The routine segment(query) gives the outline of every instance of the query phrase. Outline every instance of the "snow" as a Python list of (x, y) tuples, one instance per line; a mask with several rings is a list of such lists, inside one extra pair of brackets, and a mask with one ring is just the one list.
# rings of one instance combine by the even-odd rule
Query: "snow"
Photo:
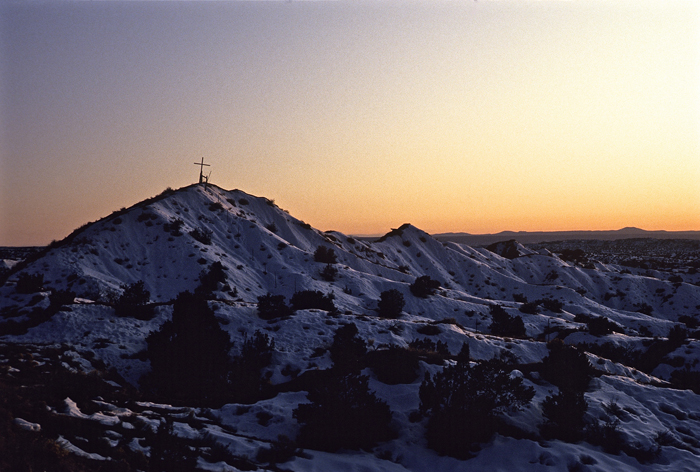
[(21, 418), (15, 418), (14, 423), (20, 428), (27, 431), (37, 432), (41, 431), (41, 425), (36, 423), (30, 422)]
[(63, 449), (69, 452), (79, 456), (87, 458), (92, 460), (103, 461), (109, 460), (109, 458), (103, 456), (95, 453), (89, 453), (76, 446), (64, 437), (60, 435), (56, 441)]
[[(407, 345), (418, 338), (445, 342), (453, 354), (468, 342), (473, 360), (491, 359), (507, 350), (523, 364), (536, 364), (549, 354), (545, 342), (560, 333), (567, 344), (605, 344), (635, 350), (666, 336), (682, 315), (697, 316), (700, 305), (700, 285), (671, 282), (663, 271), (624, 271), (619, 265), (596, 263), (593, 269), (580, 267), (544, 250), (534, 251), (515, 243), (515, 258), (455, 243), (441, 243), (419, 229), (406, 224), (377, 243), (313, 229), (267, 200), (239, 191), (193, 185), (134, 206), (86, 226), (25, 268), (24, 272), (44, 274), (44, 293), (24, 295), (15, 293), (16, 273), (0, 289), (0, 309), (13, 314), (12, 321), (28, 320), (31, 307), (48, 307), (49, 289), (75, 291), (74, 303), (22, 334), (1, 336), (1, 342), (46, 345), (69, 344), (64, 361), (69, 369), (90, 373), (94, 359), (116, 369), (125, 381), (135, 385), (151, 365), (138, 354), (146, 348), (146, 337), (172, 316), (172, 300), (183, 290), (194, 291), (201, 271), (219, 261), (226, 270), (228, 286), (217, 291), (210, 305), (234, 344), (234, 355), (247, 337), (260, 330), (276, 341), (269, 381), (276, 386), (291, 380), (290, 373), (331, 367), (330, 354), (315, 355), (328, 347), (338, 326), (353, 322), (370, 349)], [(425, 373), (435, 374), (441, 367), (421, 362), (418, 380), (406, 385), (384, 385), (367, 369), (372, 390), (389, 404), (401, 436), (374, 451), (329, 453), (309, 451), (282, 466), (293, 471), (522, 471), (563, 470), (581, 463), (584, 470), (659, 471), (697, 470), (700, 463), (700, 425), (700, 397), (692, 392), (661, 388), (676, 368), (667, 362), (679, 356), (687, 368), (700, 371), (700, 343), (692, 338), (670, 353), (651, 375), (590, 353), (591, 364), (599, 373), (586, 394), (589, 420), (612, 419), (605, 405), (620, 406), (620, 429), (628, 440), (648, 447), (660, 433), (668, 435), (659, 460), (647, 466), (625, 455), (612, 455), (586, 443), (572, 444), (497, 436), (472, 459), (464, 461), (439, 456), (425, 446), (423, 423), (411, 423), (408, 416), (418, 408), (418, 389)], [(212, 412), (221, 424), (206, 424), (201, 431), (185, 422), (187, 415), (201, 416), (195, 409), (145, 402), (124, 408), (97, 401), (100, 412), (87, 415), (68, 397), (63, 414), (130, 431), (137, 425), (156, 431), (163, 414), (175, 418), (175, 435), (194, 439), (205, 433), (237, 455), (253, 457), (281, 434), (294, 438), (299, 428), (291, 412), (306, 399), (306, 392), (287, 392), (251, 405), (228, 404)], [(256, 315), (256, 298), (269, 292), (290, 297), (302, 289), (334, 294), (338, 315), (319, 310), (300, 310), (288, 318), (267, 322)], [(117, 317), (108, 301), (122, 291), (122, 285), (142, 280), (157, 306), (155, 318), (147, 321)], [(557, 389), (539, 379), (537, 373), (522, 369), (517, 374), (537, 392), (531, 405), (508, 421), (535, 436), (543, 418), (538, 404)], [(512, 316), (522, 316), (527, 332), (526, 340), (491, 336), (489, 306), (498, 303)], [(382, 290), (398, 289), (407, 301), (399, 320), (378, 319), (376, 309)], [(593, 337), (574, 317), (581, 314), (606, 317), (623, 327), (625, 332)], [(320, 244), (335, 250), (339, 277), (333, 282), (323, 281), (318, 272), (326, 265), (314, 262), (313, 253)], [(422, 274), (442, 282), (437, 294), (425, 299), (413, 297), (408, 286)], [(551, 312), (540, 305), (536, 314), (521, 313), (517, 295), (532, 301), (551, 298), (562, 302), (562, 313)], [(211, 244), (202, 244), (189, 233), (198, 227), (211, 232)], [(163, 229), (175, 219), (182, 219), (181, 236)], [(199, 461), (205, 470), (236, 470), (229, 466)], [(63, 438), (63, 448), (93, 457)], [(437, 335), (420, 334), (428, 325), (440, 329)], [(651, 316), (637, 312), (641, 303), (651, 306)], [(0, 363), (0, 368), (14, 373), (22, 370)], [(148, 453), (135, 439), (128, 446)]]

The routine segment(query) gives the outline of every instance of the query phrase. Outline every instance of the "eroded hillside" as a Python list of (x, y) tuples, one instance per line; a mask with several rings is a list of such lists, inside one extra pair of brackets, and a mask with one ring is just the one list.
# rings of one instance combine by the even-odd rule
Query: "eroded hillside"
[[(76, 230), (72, 235), (12, 268), (0, 292), (3, 385), (15, 395), (4, 406), (11, 430), (38, 435), (105, 471), (119, 460), (135, 471), (155, 462), (159, 434), (189, 451), (191, 463), (208, 470), (275, 470), (277, 461), (287, 470), (473, 470), (477, 469), (534, 470), (553, 465), (559, 470), (695, 470), (700, 452), (700, 346), (697, 333), (700, 311), (700, 275), (693, 270), (634, 268), (600, 260), (591, 253), (551, 252), (544, 248), (529, 249), (512, 240), (482, 249), (442, 242), (407, 224), (372, 242), (333, 232), (321, 232), (285, 212), (270, 200), (212, 186), (195, 185), (164, 193)], [(438, 455), (427, 438), (432, 414), (420, 392), (425, 379), (457, 367), (465, 344), (468, 348), (467, 377), (497, 358), (498, 368), (533, 392), (523, 408), (494, 413), (495, 432), (472, 449), (468, 460)], [(390, 411), (392, 433), (361, 452), (321, 452), (308, 447), (308, 418), (294, 411), (313, 400), (318, 385), (332, 385), (339, 368), (338, 339), (348, 325), (356, 328), (355, 373)], [(159, 369), (152, 333), (169, 331), (170, 340), (186, 336), (177, 330), (178, 312), (189, 313), (180, 294), (187, 291), (207, 300), (197, 313), (227, 334), (225, 374), (217, 404), (190, 403), (163, 389), (152, 369)], [(591, 363), (590, 379), (580, 393), (585, 404), (580, 431), (571, 437), (554, 427), (549, 403), (567, 389), (551, 372), (557, 345), (577, 351)], [(66, 386), (42, 386), (42, 377), (85, 376), (93, 396)], [(21, 399), (23, 377), (50, 408), (42, 412)], [(259, 366), (248, 358), (251, 352), (270, 352)], [(242, 387), (241, 378), (251, 378), (256, 388)], [(86, 438), (76, 423), (91, 431)], [(42, 429), (33, 431), (18, 419)]]

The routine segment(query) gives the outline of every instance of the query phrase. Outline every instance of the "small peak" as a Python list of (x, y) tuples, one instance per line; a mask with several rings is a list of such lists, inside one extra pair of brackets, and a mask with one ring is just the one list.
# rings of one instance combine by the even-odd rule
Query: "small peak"
[(398, 228), (393, 229), (380, 238), (379, 238), (378, 242), (382, 242), (387, 240), (388, 238), (393, 237), (401, 237), (403, 234), (404, 230), (412, 226), (408, 223), (404, 223)]
[(633, 234), (644, 233), (645, 231), (639, 228), (635, 227), (625, 227), (623, 228), (616, 231), (616, 232), (620, 233)]
[(512, 240), (497, 242), (490, 245), (484, 248), (507, 259), (514, 259), (521, 256), (526, 255), (534, 254), (534, 252), (526, 248), (516, 240), (512, 239)]

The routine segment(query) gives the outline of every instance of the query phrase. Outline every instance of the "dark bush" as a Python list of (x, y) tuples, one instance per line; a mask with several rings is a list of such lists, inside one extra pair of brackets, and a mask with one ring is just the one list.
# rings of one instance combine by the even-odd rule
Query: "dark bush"
[(669, 331), (667, 336), (669, 344), (675, 348), (679, 347), (684, 343), (687, 338), (688, 334), (686, 329), (682, 326), (678, 324), (671, 327)]
[(416, 351), (399, 347), (395, 345), (391, 345), (388, 349), (384, 349), (371, 351), (367, 354), (367, 363), (372, 369), (378, 380), (383, 383), (391, 385), (413, 383), (418, 377), (419, 357)]
[(563, 304), (560, 300), (552, 299), (542, 299), (541, 302), (544, 308), (555, 313), (561, 313), (563, 309)]
[(147, 212), (145, 212), (145, 211), (138, 215), (137, 220), (139, 222), (148, 221), (152, 219), (156, 219), (157, 217), (155, 214)]
[(519, 308), (519, 311), (523, 313), (530, 314), (537, 314), (540, 302), (541, 301), (536, 301), (532, 302), (526, 302), (522, 304)]
[(168, 233), (172, 236), (182, 236), (181, 227), (183, 226), (184, 222), (181, 218), (176, 218), (167, 223), (163, 224), (163, 230)]
[(30, 274), (26, 272), (22, 272), (18, 277), (16, 286), (15, 291), (20, 294), (27, 294), (39, 292), (43, 289), (44, 278), (44, 274)]
[(409, 343), (409, 348), (415, 351), (421, 360), (431, 364), (442, 364), (445, 359), (451, 356), (446, 343), (439, 341), (436, 343), (428, 338), (421, 339), (423, 340), (415, 339)]
[(142, 386), (158, 395), (167, 399), (201, 405), (220, 404), (227, 395), (227, 379), (231, 364), (229, 354), (232, 344), (228, 334), (222, 330), (212, 310), (203, 297), (187, 292), (181, 292), (174, 302), (172, 320), (163, 324), (159, 331), (153, 332), (147, 337), (148, 355), (152, 371), (142, 379)]
[(670, 379), (671, 383), (675, 388), (682, 389), (689, 389), (698, 394), (700, 394), (700, 372), (691, 370), (687, 368), (679, 369), (672, 371)]
[(189, 235), (199, 242), (205, 245), (210, 245), (212, 241), (212, 231), (205, 229), (196, 228), (189, 232)]
[(294, 310), (317, 309), (324, 310), (330, 312), (335, 312), (336, 308), (333, 301), (335, 297), (332, 293), (325, 295), (320, 291), (304, 290), (306, 291), (295, 292), (290, 301), (291, 305)]
[(608, 318), (601, 316), (594, 316), (582, 314), (575, 315), (574, 321), (577, 322), (586, 323), (588, 328), (589, 334), (596, 336), (601, 336), (609, 334), (613, 332), (624, 332), (624, 329), (616, 323), (612, 322)]
[(229, 374), (229, 380), (234, 401), (241, 403), (252, 403), (258, 400), (263, 394), (262, 370), (269, 366), (274, 352), (275, 346), (274, 340), (271, 340), (267, 334), (256, 331), (250, 339), (246, 335), (240, 354), (233, 359), (231, 370)]
[(286, 305), (284, 295), (273, 295), (269, 293), (258, 297), (258, 302), (257, 306), (258, 310), (258, 316), (263, 319), (270, 320), (287, 316), (292, 315), (292, 309)]
[(468, 345), (464, 344), (456, 359), (456, 364), (448, 366), (431, 378), (428, 372), (420, 388), (420, 412), (428, 417), (426, 435), (429, 447), (439, 453), (462, 459), (468, 459), (474, 443), (488, 441), (496, 431), (497, 419), (502, 414), (520, 409), (529, 403), (534, 395), (534, 389), (523, 385), (522, 378), (511, 377), (507, 363), (500, 359), (484, 361), (472, 366), (470, 362)]
[(333, 264), (337, 263), (337, 258), (334, 250), (325, 246), (319, 246), (314, 253), (314, 261), (317, 262), (329, 264)]
[(606, 453), (611, 454), (618, 454), (624, 450), (626, 446), (622, 433), (619, 428), (620, 420), (616, 419), (604, 423), (597, 420), (586, 428), (586, 437), (587, 441), (594, 445), (601, 446)]
[(50, 305), (52, 307), (58, 308), (62, 306), (72, 304), (76, 296), (76, 293), (69, 290), (52, 290), (51, 294), (49, 295)]
[(273, 233), (277, 233), (278, 231), (278, 229), (274, 222), (273, 222), (271, 223), (270, 223), (265, 226), (267, 230)]
[(214, 291), (218, 289), (219, 284), (224, 284), (226, 281), (226, 275), (224, 265), (219, 261), (212, 263), (208, 269), (201, 272), (199, 277), (200, 285), (195, 289), (195, 293), (206, 297), (211, 296)]
[(390, 318), (394, 319), (400, 317), (404, 306), (405, 306), (405, 301), (402, 293), (395, 289), (390, 289), (385, 291), (381, 292), (378, 304), (378, 316), (385, 318)]
[(490, 313), (492, 317), (492, 322), (490, 326), (491, 333), (498, 336), (515, 337), (523, 337), (526, 333), (525, 327), (521, 317), (508, 315), (506, 311), (499, 305), (490, 305)]
[(637, 306), (637, 312), (650, 316), (652, 315), (653, 311), (653, 307), (650, 305), (646, 303), (642, 303)]
[(338, 273), (338, 269), (331, 264), (327, 264), (320, 272), (320, 275), (324, 281), (331, 282), (335, 281)]
[(575, 392), (585, 392), (588, 388), (593, 373), (593, 369), (585, 353), (573, 346), (565, 345), (561, 340), (557, 338), (547, 344), (549, 351), (549, 355), (543, 359), (541, 373), (543, 378), (563, 390), (571, 390)]
[(364, 360), (366, 353), (366, 342), (359, 336), (357, 326), (353, 323), (341, 326), (337, 329), (334, 335), (333, 343), (329, 349), (330, 355), (333, 362), (333, 369), (341, 374), (349, 372), (358, 372), (362, 369)]
[(440, 287), (440, 282), (432, 279), (429, 276), (425, 275), (417, 278), (416, 279), (413, 284), (410, 285), (410, 290), (413, 295), (420, 298), (426, 298), (434, 294), (436, 290)]
[(340, 449), (370, 449), (380, 442), (387, 441), (394, 438), (395, 434), (390, 425), (392, 417), (391, 411), (386, 403), (378, 399), (368, 388), (368, 376), (361, 376), (355, 372), (342, 375), (334, 375), (325, 382), (314, 385), (308, 392), (308, 400), (312, 403), (302, 403), (293, 411), (293, 415), (301, 425), (297, 441), (299, 445), (305, 448), (334, 452)]
[(428, 336), (436, 336), (442, 333), (442, 331), (439, 326), (438, 326), (434, 324), (425, 324), (416, 329), (417, 333), (422, 334)]
[(567, 442), (575, 442), (582, 439), (585, 423), (584, 418), (588, 405), (583, 392), (570, 389), (562, 389), (557, 395), (549, 396), (542, 402), (542, 411), (546, 421), (540, 428), (543, 436), (550, 439), (553, 438), (560, 439)]
[(167, 415), (164, 420), (160, 423), (156, 433), (150, 434), (147, 440), (150, 448), (149, 463), (149, 472), (188, 472), (195, 469), (197, 458), (196, 454), (188, 447), (186, 443), (173, 432), (173, 419)]
[(145, 289), (145, 285), (143, 279), (132, 284), (122, 285), (121, 287), (123, 291), (122, 295), (118, 298), (114, 306), (116, 315), (120, 317), (131, 317), (142, 320), (148, 320), (154, 317), (155, 311), (153, 306), (148, 304), (150, 300), (150, 292)]

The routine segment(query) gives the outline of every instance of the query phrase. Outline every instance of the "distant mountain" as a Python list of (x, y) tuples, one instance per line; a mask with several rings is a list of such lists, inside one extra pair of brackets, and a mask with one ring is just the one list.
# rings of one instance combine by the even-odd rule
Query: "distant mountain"
[[(523, 245), (525, 233), (500, 233), (501, 240), (486, 248), (437, 239), (408, 223), (373, 241), (316, 229), (279, 208), (272, 200), (214, 186), (195, 185), (167, 191), (77, 229), (68, 237), (26, 257), (0, 274), (0, 470), (50, 470), (53, 460), (20, 465), (6, 461), (51, 453), (54, 461), (70, 459), (80, 465), (55, 470), (194, 470), (195, 466), (165, 465), (165, 457), (190, 458), (199, 470), (348, 470), (464, 472), (474, 470), (651, 470), (667, 472), (696, 469), (700, 455), (700, 271), (690, 264), (629, 266), (602, 261), (578, 246), (557, 251)], [(427, 437), (441, 432), (429, 418), (451, 419), (434, 411), (445, 393), (475, 394), (477, 400), (451, 401), (461, 415), (449, 442), (462, 447), (455, 458), (437, 453), (441, 445)], [(383, 435), (374, 448), (351, 443), (339, 448), (315, 447), (329, 436), (375, 434), (372, 421), (359, 428), (356, 419), (376, 411), (373, 420), (387, 419), (394, 434)], [(562, 432), (570, 415), (556, 404), (561, 385), (580, 388), (586, 431)], [(213, 379), (218, 371), (220, 403), (203, 404), (200, 395), (169, 397), (167, 388), (197, 392), (195, 379)], [(512, 389), (520, 383), (535, 395), (521, 410), (509, 408), (512, 396), (491, 395), (492, 389)], [(615, 232), (576, 232), (576, 238), (607, 235), (620, 239), (661, 233), (628, 228)], [(463, 433), (483, 428), (476, 436), (478, 444), (467, 443)], [(203, 351), (218, 355), (211, 363), (200, 362)], [(567, 233), (538, 233), (556, 239)], [(581, 387), (577, 372), (588, 382)]]
[(549, 232), (519, 232), (505, 231), (494, 234), (446, 233), (432, 234), (434, 238), (440, 241), (450, 241), (473, 246), (485, 246), (493, 243), (515, 239), (522, 244), (529, 244), (553, 241), (580, 240), (610, 240), (640, 238), (669, 239), (683, 239), (700, 240), (700, 231), (649, 231), (633, 227), (627, 227), (612, 231), (571, 231)]

